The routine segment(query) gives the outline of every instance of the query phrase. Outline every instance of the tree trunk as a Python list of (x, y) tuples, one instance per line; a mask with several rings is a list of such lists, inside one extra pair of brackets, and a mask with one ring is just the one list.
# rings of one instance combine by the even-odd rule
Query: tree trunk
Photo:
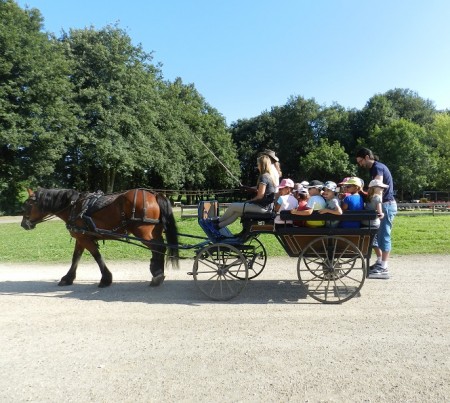
[(114, 187), (115, 178), (116, 174), (116, 170), (113, 168), (111, 168), (106, 171), (106, 193), (108, 194), (113, 193)]

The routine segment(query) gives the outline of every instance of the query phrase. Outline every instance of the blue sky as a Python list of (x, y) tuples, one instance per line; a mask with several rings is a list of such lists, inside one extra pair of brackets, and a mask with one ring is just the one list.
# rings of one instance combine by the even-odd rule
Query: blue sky
[(290, 96), (302, 96), (328, 106), (336, 102), (344, 107), (362, 109), (371, 96), (396, 88), (407, 88), (434, 102), (437, 109), (450, 109), (450, 0), (183, 0), (20, 0), (19, 6), (39, 9), (44, 17), (45, 30), (59, 35), (64, 30), (94, 26), (97, 30), (115, 22), (131, 37), (134, 44), (141, 44), (145, 51), (154, 53), (154, 62), (161, 62), (164, 78), (172, 81), (179, 76), (185, 84), (193, 83), (201, 95), (226, 118), (228, 124), (242, 118), (251, 118), (272, 107), (284, 105)]

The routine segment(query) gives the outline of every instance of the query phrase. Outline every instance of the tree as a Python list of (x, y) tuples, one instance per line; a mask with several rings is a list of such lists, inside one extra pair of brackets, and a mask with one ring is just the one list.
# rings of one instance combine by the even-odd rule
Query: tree
[(187, 190), (210, 189), (237, 186), (240, 175), (240, 170), (235, 147), (223, 117), (205, 101), (192, 84), (188, 85), (183, 84), (181, 79), (177, 78), (174, 83), (167, 83), (164, 98), (167, 102), (166, 107), (171, 109), (161, 115), (166, 117), (165, 125), (173, 136), (173, 145), (176, 149), (176, 155), (170, 155), (181, 165), (177, 171), (179, 178), (179, 185)]
[(430, 148), (427, 144), (427, 134), (426, 129), (416, 124), (404, 119), (398, 119), (387, 126), (382, 128), (376, 128), (370, 136), (366, 145), (379, 155), (380, 161), (386, 164), (389, 168), (393, 177), (395, 187), (398, 196), (402, 200), (406, 198), (411, 199), (421, 191), (430, 181), (436, 174), (436, 160), (433, 155)]
[(396, 112), (398, 117), (408, 120), (423, 127), (427, 126), (433, 122), (436, 111), (433, 102), (430, 100), (421, 98), (418, 93), (409, 89), (403, 89), (397, 88), (392, 90), (387, 91), (384, 95), (390, 102)]
[(407, 89), (398, 89), (390, 90), (383, 94), (377, 94), (370, 98), (364, 108), (360, 111), (359, 116), (355, 121), (357, 124), (353, 126), (353, 136), (360, 139), (360, 142), (364, 142), (367, 137), (377, 128), (382, 128), (388, 126), (394, 121), (400, 119), (404, 119), (423, 127), (426, 127), (432, 123), (433, 117), (436, 112), (432, 101), (423, 99), (414, 91)]
[(257, 174), (254, 170), (257, 154), (266, 148), (275, 150), (280, 159), (283, 177), (297, 178), (303, 175), (299, 168), (298, 161), (318, 144), (320, 139), (325, 135), (325, 126), (320, 106), (313, 99), (307, 100), (301, 97), (290, 97), (285, 105), (278, 107), (273, 107), (270, 112), (265, 112), (255, 118), (247, 120), (239, 120), (231, 128), (234, 140), (237, 145), (243, 173), (243, 177), (247, 183), (254, 183)]
[(93, 29), (73, 30), (64, 34), (61, 40), (67, 52), (67, 57), (72, 61), (74, 66), (71, 78), (75, 91), (75, 100), (79, 108), (78, 123), (78, 131), (73, 135), (70, 153), (65, 157), (73, 174), (73, 183), (81, 188), (100, 188), (111, 193), (119, 176), (123, 179), (130, 178), (135, 170), (140, 168), (143, 161), (147, 160), (148, 156), (156, 154), (154, 145), (160, 140), (160, 133), (152, 123), (153, 104), (158, 103), (158, 95), (154, 88), (160, 70), (151, 64), (152, 56), (142, 50), (141, 46), (133, 46), (129, 37), (123, 30), (112, 26), (108, 26), (98, 31)]
[[(70, 66), (63, 54), (58, 42), (41, 31), (43, 18), (37, 9), (22, 10), (12, 0), (0, 0), (0, 7), (0, 182), (2, 197), (10, 202), (20, 193), (20, 187), (26, 184), (32, 186), (38, 185), (49, 186), (58, 184), (58, 179), (53, 176), (55, 165), (66, 149), (66, 135), (73, 129), (75, 121), (71, 112), (71, 87), (67, 78)], [(11, 203), (7, 209), (11, 209)]]
[(378, 94), (370, 98), (364, 107), (360, 112), (360, 117), (358, 120), (359, 126), (357, 129), (357, 137), (361, 139), (366, 139), (373, 130), (387, 126), (395, 120), (399, 118), (397, 113), (392, 104), (386, 96)]
[(321, 112), (321, 120), (324, 124), (322, 137), (327, 139), (330, 144), (337, 142), (343, 147), (347, 153), (352, 154), (356, 144), (356, 140), (353, 136), (352, 131), (352, 121), (355, 111), (353, 110), (347, 110), (338, 104), (333, 104), (332, 106), (323, 108)]
[(302, 97), (291, 97), (283, 107), (272, 108), (271, 114), (275, 120), (273, 136), (278, 147), (277, 149), (282, 165), (283, 176), (293, 178), (298, 178), (304, 175), (299, 166), (299, 159), (314, 149), (319, 143), (321, 138), (326, 136), (324, 117), (321, 113), (321, 107), (312, 99), (307, 100)]
[(313, 149), (304, 157), (300, 159), (299, 164), (301, 171), (305, 174), (299, 179), (313, 180), (315, 179), (323, 181), (331, 180), (338, 183), (344, 178), (346, 177), (355, 175), (356, 169), (355, 165), (350, 162), (349, 157), (342, 145), (337, 141), (331, 144), (327, 139), (321, 139), (318, 146)]
[(450, 149), (448, 145), (450, 144), (450, 113), (437, 113), (434, 117), (434, 121), (430, 129), (430, 145), (437, 162), (437, 173), (429, 184), (439, 190), (450, 190)]
[(242, 183), (249, 186), (253, 186), (256, 182), (258, 175), (256, 164), (258, 153), (265, 149), (270, 149), (278, 151), (279, 147), (277, 139), (273, 135), (274, 131), (275, 119), (271, 113), (267, 112), (263, 112), (262, 114), (254, 118), (248, 119), (241, 119), (231, 125), (231, 132), (233, 141), (237, 148), (239, 157), (241, 172), (242, 170)]

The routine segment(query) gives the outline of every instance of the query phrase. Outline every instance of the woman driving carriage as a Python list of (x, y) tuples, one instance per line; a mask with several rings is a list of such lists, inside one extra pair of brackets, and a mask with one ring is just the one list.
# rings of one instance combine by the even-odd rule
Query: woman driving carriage
[(239, 218), (246, 212), (255, 213), (267, 213), (271, 208), (273, 203), (276, 190), (276, 181), (271, 170), (271, 158), (264, 154), (258, 157), (257, 164), (260, 175), (257, 182), (257, 195), (247, 202), (238, 202), (232, 203), (221, 217), (209, 220), (209, 225), (213, 227), (213, 229), (218, 230), (231, 224)]

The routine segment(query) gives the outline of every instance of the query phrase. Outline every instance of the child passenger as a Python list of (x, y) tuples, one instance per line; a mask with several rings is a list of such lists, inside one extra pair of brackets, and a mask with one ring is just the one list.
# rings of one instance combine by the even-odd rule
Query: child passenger
[[(321, 191), (323, 186), (322, 182), (317, 180), (313, 180), (307, 188), (310, 196), (307, 203), (305, 210), (300, 211), (296, 209), (291, 210), (291, 213), (295, 215), (307, 216), (312, 215), (313, 211), (317, 211), (322, 209), (326, 207), (325, 199), (321, 196)], [(325, 225), (325, 221), (318, 220), (316, 221), (306, 221), (306, 226), (311, 228), (322, 227)]]
[[(319, 210), (319, 213), (322, 214), (328, 213), (336, 215), (342, 215), (342, 210), (340, 206), (340, 202), (337, 195), (337, 187), (336, 182), (328, 181), (324, 183), (322, 195), (326, 202), (326, 208)], [(335, 220), (333, 221), (326, 221), (325, 225), (326, 227), (335, 228), (339, 226), (339, 221)]]
[(377, 229), (380, 225), (380, 221), (384, 216), (382, 209), (382, 198), (384, 189), (389, 187), (378, 179), (373, 179), (369, 184), (367, 199), (365, 206), (365, 210), (374, 210), (377, 212), (377, 216), (376, 220), (362, 221), (362, 224), (366, 226), (370, 226)]
[[(309, 194), (308, 189), (301, 184), (302, 183), (296, 183), (295, 187), (293, 192), (295, 197), (297, 198), (298, 204), (297, 210), (300, 211), (307, 209), (307, 202), (309, 198)], [(293, 226), (304, 227), (305, 225), (305, 221), (298, 221), (294, 220), (293, 224), (295, 225)]]
[(279, 212), (285, 210), (290, 210), (298, 208), (298, 202), (296, 198), (291, 193), (294, 187), (294, 182), (290, 179), (283, 179), (279, 186), (279, 196), (274, 205), (274, 210), (278, 213), (274, 221), (275, 224), (288, 224), (292, 225), (292, 220), (282, 220), (280, 217)]
[[(345, 196), (341, 204), (342, 211), (347, 211), (364, 210), (364, 200), (360, 193), (362, 189), (362, 182), (360, 178), (355, 177), (351, 177), (346, 180), (343, 185), (344, 185), (348, 194), (349, 195)], [(341, 228), (360, 228), (361, 222), (359, 221), (341, 221)]]

